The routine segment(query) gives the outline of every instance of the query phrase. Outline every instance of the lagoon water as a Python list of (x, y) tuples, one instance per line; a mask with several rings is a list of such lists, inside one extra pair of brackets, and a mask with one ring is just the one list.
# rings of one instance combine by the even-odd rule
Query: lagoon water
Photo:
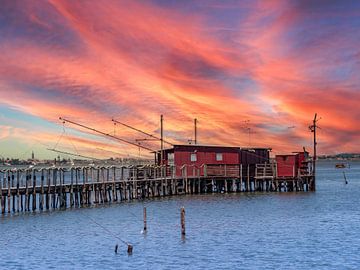
[[(334, 162), (322, 161), (317, 166), (317, 191), (313, 193), (282, 193), (222, 194), (172, 197), (141, 202), (131, 202), (88, 208), (38, 213), (23, 213), (7, 216), (0, 216), (0, 269), (246, 269), (357, 269), (360, 265), (360, 163), (352, 162), (350, 169), (335, 169)], [(186, 237), (182, 240), (180, 232), (180, 206), (186, 207)], [(142, 207), (147, 206), (148, 222), (148, 233), (142, 234)], [(131, 243), (134, 247), (133, 254), (129, 257), (126, 251), (127, 247), (118, 238)], [(343, 170), (347, 176), (348, 184), (344, 183)], [(119, 252), (115, 255), (114, 248), (119, 243)]]

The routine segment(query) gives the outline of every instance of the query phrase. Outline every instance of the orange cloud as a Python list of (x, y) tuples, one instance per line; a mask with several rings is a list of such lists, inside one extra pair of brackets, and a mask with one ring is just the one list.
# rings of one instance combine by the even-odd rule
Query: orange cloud
[[(331, 36), (334, 30), (331, 26), (322, 31), (317, 28), (310, 34), (307, 23), (308, 15), (303, 6), (279, 1), (269, 1), (259, 4), (245, 4), (248, 14), (239, 14), (239, 19), (221, 18), (224, 25), (230, 21), (230, 27), (209, 27), (214, 15), (210, 13), (190, 13), (149, 2), (118, 1), (77, 2), (52, 0), (47, 3), (29, 2), (16, 6), (16, 19), (9, 20), (7, 38), (1, 41), (0, 70), (0, 104), (58, 124), (58, 116), (66, 117), (106, 132), (114, 132), (112, 117), (155, 134), (159, 132), (159, 114), (165, 115), (165, 136), (176, 143), (186, 143), (193, 135), (192, 120), (196, 117), (199, 121), (199, 142), (209, 144), (231, 144), (273, 147), (275, 151), (288, 151), (311, 145), (311, 136), (307, 128), (315, 112), (322, 116), (323, 133), (319, 133), (323, 141), (322, 148), (324, 152), (341, 151), (344, 132), (348, 133), (349, 144), (346, 149), (357, 149), (359, 115), (353, 108), (357, 107), (359, 81), (355, 74), (348, 75), (348, 80), (332, 78), (330, 74), (337, 71), (337, 65), (344, 64), (342, 58), (331, 55), (339, 48), (343, 48), (349, 37), (345, 35)], [(117, 125), (114, 130), (119, 136), (130, 140), (141, 139), (142, 135)], [(88, 140), (91, 132), (85, 131), (86, 142), (76, 134), (73, 138), (87, 154), (96, 140)], [(41, 139), (48, 142), (55, 140), (55, 130), (47, 130)], [(99, 139), (98, 147), (113, 151), (115, 146)], [(227, 10), (228, 6), (212, 5), (210, 10)], [(134, 155), (138, 151), (131, 146), (121, 146)], [(158, 147), (158, 143), (143, 142), (150, 148)], [(11, 34), (20, 27), (23, 33)], [(304, 41), (298, 38), (298, 34), (309, 39)], [(354, 40), (350, 49), (355, 51)]]

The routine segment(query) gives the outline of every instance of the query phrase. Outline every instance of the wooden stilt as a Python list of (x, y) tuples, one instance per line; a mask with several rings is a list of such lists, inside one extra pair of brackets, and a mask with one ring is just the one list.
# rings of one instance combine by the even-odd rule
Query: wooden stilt
[(41, 194), (40, 197), (39, 208), (42, 212), (44, 204), (44, 169), (42, 169), (41, 172), (41, 192), (40, 190)]
[(147, 214), (146, 207), (143, 208), (143, 212), (144, 226), (143, 231), (146, 232), (147, 232)]
[[(20, 195), (21, 197), (20, 192), (20, 173), (21, 172), (17, 171), (17, 182), (16, 186), (17, 190), (16, 192), (17, 196), (17, 212), (21, 211), (20, 210)], [(22, 209), (22, 206), (21, 207)]]
[(185, 235), (185, 209), (183, 206), (181, 209), (181, 234), (184, 235)]
[(46, 176), (47, 180), (46, 198), (46, 209), (49, 210), (50, 206), (50, 190), (51, 178), (50, 174), (51, 170), (47, 170)]

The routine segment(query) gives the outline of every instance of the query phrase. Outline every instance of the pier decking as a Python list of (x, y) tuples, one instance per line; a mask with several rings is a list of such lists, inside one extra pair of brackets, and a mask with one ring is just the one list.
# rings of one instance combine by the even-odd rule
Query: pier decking
[(157, 166), (149, 165), (145, 166), (77, 167), (65, 167), (10, 169), (0, 170), (0, 202), (2, 214), (9, 213), (33, 211), (40, 211), (54, 209), (62, 209), (133, 200), (140, 200), (148, 198), (189, 194), (194, 194), (238, 192), (292, 192), (309, 191), (315, 180), (311, 174), (287, 178), (277, 178), (274, 164), (257, 164), (256, 168), (244, 167), (240, 164), (232, 165), (220, 165), (203, 165), (199, 167), (181, 166), (182, 176), (176, 176), (176, 166)]

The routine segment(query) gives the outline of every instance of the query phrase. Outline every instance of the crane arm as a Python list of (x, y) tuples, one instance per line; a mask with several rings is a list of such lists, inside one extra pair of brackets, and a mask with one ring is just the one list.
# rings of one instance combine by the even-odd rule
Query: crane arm
[(59, 117), (59, 119), (65, 122), (67, 122), (81, 127), (92, 131), (100, 134), (111, 138), (128, 144), (138, 147), (148, 150), (152, 152), (156, 152), (153, 149), (143, 146), (137, 144), (126, 140), (112, 135), (98, 130), (72, 121), (61, 117)]

